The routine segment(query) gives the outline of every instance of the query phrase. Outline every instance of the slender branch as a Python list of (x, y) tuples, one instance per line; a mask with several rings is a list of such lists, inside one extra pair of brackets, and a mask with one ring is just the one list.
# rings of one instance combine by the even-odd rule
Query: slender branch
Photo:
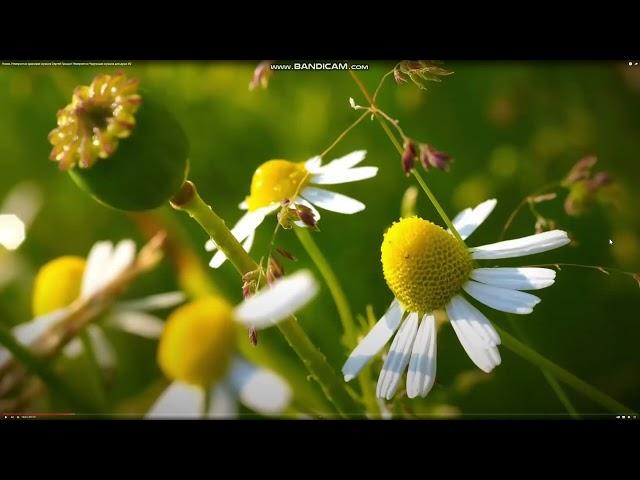
[(586, 396), (599, 405), (613, 413), (636, 413), (631, 409), (604, 393), (595, 388), (540, 354), (521, 342), (499, 327), (494, 325), (500, 336), (504, 346), (524, 359), (537, 366), (545, 369), (559, 380)]
[[(354, 71), (349, 71), (350, 74), (371, 106), (371, 110), (377, 118), (385, 132), (394, 145), (397, 151), (402, 155), (403, 149), (381, 116), (381, 111), (375, 105), (372, 98), (364, 85)], [(418, 171), (412, 168), (412, 173), (447, 226), (452, 233), (460, 242), (464, 243), (459, 233), (446, 213), (436, 198), (433, 194)], [(384, 113), (384, 117), (398, 129), (400, 127)], [(400, 129), (401, 136), (405, 136)]]
[(522, 199), (515, 209), (510, 215), (502, 230), (499, 240), (503, 240), (506, 232), (513, 222), (515, 218), (522, 208), (528, 203), (530, 198), (541, 194), (549, 190), (557, 188), (560, 184), (556, 181), (557, 182), (552, 182), (539, 189), (533, 193), (528, 195)]
[(370, 112), (366, 111), (341, 133), (334, 142), (321, 153), (320, 156), (323, 157), (339, 143), (342, 139), (366, 117)]
[[(329, 400), (333, 403), (339, 413), (344, 417), (358, 413), (360, 409), (342, 380), (328, 363), (325, 357), (310, 340), (293, 315), (288, 319), (278, 323), (277, 327), (316, 380)], [(210, 206), (205, 203), (199, 195), (193, 183), (186, 181), (171, 201), (171, 205), (176, 209), (184, 211), (197, 221), (225, 254), (241, 275), (259, 270), (259, 266), (245, 251), (226, 226), (223, 220), (217, 216)]]
[[(543, 368), (539, 368), (547, 382), (571, 417), (578, 420), (580, 417), (576, 409), (571, 402), (562, 387), (558, 382), (553, 375)], [(515, 321), (512, 314), (506, 314), (507, 317), (512, 327), (518, 334), (522, 340), (528, 342), (519, 322)]]

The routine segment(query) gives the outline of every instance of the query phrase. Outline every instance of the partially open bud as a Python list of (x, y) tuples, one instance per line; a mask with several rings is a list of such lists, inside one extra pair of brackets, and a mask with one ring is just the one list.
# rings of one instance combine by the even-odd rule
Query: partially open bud
[(68, 306), (80, 296), (82, 281), (86, 263), (82, 257), (64, 256), (53, 260), (41, 267), (35, 278), (32, 297), (32, 307), (34, 316), (40, 316)]
[(429, 145), (425, 144), (420, 144), (420, 161), (424, 169), (427, 171), (432, 167), (445, 171), (449, 171), (449, 165), (451, 161), (450, 155), (437, 150)]
[(49, 138), (54, 147), (50, 157), (59, 163), (61, 169), (66, 170), (77, 184), (101, 203), (119, 209), (133, 211), (147, 210), (159, 207), (173, 196), (185, 180), (188, 168), (188, 141), (182, 128), (172, 115), (146, 95), (142, 98), (138, 90), (138, 82), (121, 73), (114, 75), (98, 75), (89, 86), (80, 86), (75, 90), (70, 104), (58, 112), (58, 127), (50, 133)]
[(570, 187), (574, 183), (579, 181), (584, 180), (590, 177), (592, 167), (594, 166), (598, 159), (594, 156), (588, 156), (578, 161), (571, 169), (561, 184), (566, 187)]
[(296, 210), (299, 218), (302, 223), (306, 226), (312, 229), (317, 230), (317, 220), (314, 215), (313, 211), (308, 207), (304, 205), (300, 204), (296, 204)]
[(415, 164), (415, 159), (417, 154), (416, 147), (413, 141), (406, 139), (404, 146), (404, 150), (401, 159), (401, 163), (403, 171), (408, 177)]
[(168, 378), (203, 387), (211, 386), (224, 376), (230, 363), (235, 346), (236, 326), (234, 322), (232, 306), (219, 297), (205, 297), (178, 308), (168, 317), (158, 348), (158, 363), (163, 372)]

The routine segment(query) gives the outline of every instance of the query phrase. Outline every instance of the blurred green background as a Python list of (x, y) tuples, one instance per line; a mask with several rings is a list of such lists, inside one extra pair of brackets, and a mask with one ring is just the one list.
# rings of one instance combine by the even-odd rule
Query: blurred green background
[[(559, 262), (612, 266), (631, 271), (640, 271), (640, 221), (638, 183), (640, 179), (640, 68), (621, 63), (446, 62), (455, 73), (421, 91), (410, 83), (397, 86), (390, 76), (378, 99), (381, 107), (397, 120), (408, 135), (451, 154), (455, 159), (450, 173), (430, 172), (426, 180), (451, 217), (464, 208), (493, 197), (499, 200), (496, 210), (468, 242), (473, 246), (496, 241), (510, 213), (526, 195), (564, 176), (574, 163), (586, 155), (598, 155), (596, 170), (607, 170), (621, 187), (621, 200), (616, 208), (597, 206), (579, 217), (568, 217), (561, 206), (567, 191), (559, 190), (559, 199), (539, 205), (539, 210), (570, 232), (577, 245), (502, 265), (520, 265)], [(142, 87), (173, 111), (185, 128), (191, 144), (191, 177), (203, 196), (230, 225), (241, 216), (237, 206), (247, 193), (252, 173), (259, 164), (273, 157), (301, 161), (322, 152), (359, 114), (349, 107), (348, 97), (366, 103), (347, 71), (274, 72), (267, 89), (247, 90), (256, 62), (136, 62), (123, 71), (140, 79)], [(130, 237), (142, 243), (145, 239), (129, 216), (96, 204), (50, 161), (47, 134), (55, 126), (55, 112), (69, 102), (74, 86), (89, 83), (96, 74), (117, 71), (111, 67), (4, 67), (0, 67), (0, 202), (15, 185), (28, 180), (42, 190), (43, 206), (11, 264), (21, 272), (17, 279), (0, 287), (0, 321), (10, 326), (30, 318), (31, 283), (39, 266), (58, 255), (86, 255), (94, 241)], [(554, 286), (539, 293), (543, 301), (532, 314), (516, 318), (530, 345), (542, 354), (633, 409), (640, 410), (640, 288), (631, 277), (563, 267)], [(402, 174), (398, 155), (377, 122), (365, 120), (328, 154), (326, 161), (360, 148), (369, 151), (364, 164), (380, 167), (377, 178), (333, 188), (367, 203), (365, 212), (351, 216), (325, 212), (315, 238), (341, 280), (355, 312), (361, 314), (370, 303), (379, 317), (392, 299), (381, 273), (379, 250), (383, 232), (399, 216), (402, 194), (413, 181)], [(440, 331), (437, 385), (428, 399), (411, 403), (416, 410), (444, 400), (464, 414), (550, 414), (566, 412), (538, 369), (502, 348), (503, 364), (468, 392), (461, 385), (461, 373), (475, 370), (448, 324)], [(149, 392), (162, 376), (155, 364), (155, 342), (108, 330), (120, 356), (112, 390), (113, 411), (136, 411), (125, 403)], [(304, 328), (338, 371), (348, 354), (340, 344), (340, 323), (329, 293), (324, 287), (317, 299), (299, 315)], [(126, 294), (134, 297), (178, 288), (168, 261), (159, 268), (138, 280)], [(229, 263), (208, 274), (226, 296), (236, 302), (241, 299), (240, 280)], [(183, 214), (166, 209), (182, 226), (205, 267), (210, 258), (203, 248), (207, 236)], [(280, 231), (277, 243), (299, 257), (298, 264), (284, 264), (288, 270), (312, 266), (292, 232)], [(394, 63), (369, 62), (371, 69), (358, 75), (371, 91)], [(512, 226), (507, 239), (534, 233), (534, 219), (525, 207)], [(255, 259), (265, 253), (276, 222), (272, 215), (259, 230), (253, 250)], [(274, 342), (302, 376), (306, 373), (275, 330), (261, 334), (265, 342)], [(583, 414), (603, 412), (596, 404), (567, 388), (571, 400)], [(422, 192), (416, 208), (421, 216), (442, 223)], [(512, 332), (505, 314), (482, 307), (489, 320)], [(77, 372), (77, 382), (90, 381)]]

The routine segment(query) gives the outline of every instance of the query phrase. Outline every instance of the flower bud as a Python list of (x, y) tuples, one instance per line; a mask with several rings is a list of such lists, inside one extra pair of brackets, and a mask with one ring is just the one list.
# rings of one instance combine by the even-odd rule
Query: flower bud
[(314, 230), (318, 229), (317, 225), (317, 221), (312, 210), (308, 207), (304, 205), (300, 204), (295, 205), (299, 219), (308, 227)]
[(589, 156), (580, 160), (574, 165), (565, 178), (562, 183), (563, 186), (568, 187), (574, 183), (589, 178), (591, 173), (591, 169), (595, 164), (597, 162), (597, 158), (594, 156)]
[(170, 199), (179, 189), (187, 176), (189, 145), (183, 129), (174, 117), (146, 94), (143, 99), (137, 90), (138, 82), (127, 78), (122, 74), (97, 76), (89, 86), (78, 87), (74, 92), (71, 103), (58, 113), (58, 127), (50, 133), (49, 138), (54, 146), (50, 157), (59, 163), (61, 169), (68, 171), (75, 183), (101, 203), (117, 209), (132, 211), (139, 211), (157, 208)]
[(449, 171), (449, 165), (451, 161), (451, 157), (446, 153), (439, 151), (427, 144), (420, 144), (420, 160), (425, 171), (432, 167), (445, 171)]
[(404, 151), (401, 158), (401, 163), (403, 171), (408, 177), (415, 164), (415, 158), (417, 153), (415, 145), (413, 141), (406, 139), (404, 146)]

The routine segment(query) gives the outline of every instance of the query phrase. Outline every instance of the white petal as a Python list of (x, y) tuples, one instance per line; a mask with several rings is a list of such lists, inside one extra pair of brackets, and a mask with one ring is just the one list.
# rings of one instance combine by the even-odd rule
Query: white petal
[(102, 241), (94, 244), (89, 253), (86, 263), (85, 271), (83, 275), (83, 279), (81, 293), (81, 297), (88, 297), (100, 289), (103, 284), (103, 275), (110, 260), (113, 248), (113, 244), (109, 241)]
[[(12, 333), (17, 341), (24, 346), (28, 346), (35, 341), (46, 331), (61, 320), (67, 314), (67, 309), (64, 308), (36, 318), (28, 322), (20, 324), (12, 329)], [(0, 369), (6, 361), (12, 358), (12, 354), (0, 345)]]
[(112, 369), (116, 363), (116, 355), (114, 349), (101, 328), (96, 325), (88, 325), (87, 330), (88, 336), (98, 364), (102, 369)]
[(233, 388), (237, 393), (242, 403), (256, 412), (271, 415), (281, 413), (288, 405), (291, 399), (291, 390), (286, 382), (273, 372), (256, 366), (245, 361), (237, 357), (232, 364), (229, 381)]
[(216, 243), (211, 239), (209, 239), (205, 244), (205, 249), (208, 253), (209, 252), (216, 250), (218, 248)]
[(25, 239), (25, 225), (15, 214), (2, 214), (0, 217), (0, 244), (9, 250), (15, 250), (22, 244)]
[(305, 162), (305, 167), (309, 173), (314, 173), (320, 168), (322, 160), (323, 159), (319, 156), (315, 156)]
[(212, 258), (209, 264), (210, 267), (215, 269), (220, 267), (226, 260), (227, 259), (225, 253), (220, 250), (216, 252), (216, 253)]
[(302, 191), (302, 195), (305, 199), (319, 207), (327, 210), (345, 214), (353, 214), (361, 211), (365, 209), (365, 205), (363, 203), (344, 195), (329, 191), (312, 187), (307, 187)]
[[(308, 171), (313, 174), (320, 173), (325, 173), (343, 171), (351, 168), (363, 161), (366, 155), (366, 150), (357, 150), (337, 159), (330, 161), (327, 165), (321, 166), (315, 162), (311, 164), (309, 162), (305, 165)], [(315, 157), (314, 160), (320, 157)]]
[(342, 368), (342, 372), (344, 376), (344, 380), (348, 382), (354, 378), (360, 371), (385, 345), (397, 330), (401, 322), (403, 311), (397, 299), (394, 299), (387, 311), (370, 331), (360, 342), (352, 352)]
[(231, 389), (224, 382), (220, 382), (211, 388), (211, 393), (210, 402), (207, 415), (208, 418), (225, 419), (235, 419), (238, 415), (238, 403)]
[(476, 308), (461, 295), (457, 295), (451, 301), (452, 307), (459, 313), (458, 317), (465, 317), (465, 321), (469, 323), (479, 336), (483, 338), (487, 346), (495, 346), (500, 344), (501, 342), (499, 335), (489, 320), (485, 317), (483, 313)]
[[(310, 203), (302, 197), (297, 197), (294, 203), (298, 203), (303, 205), (309, 208), (312, 212), (314, 216), (315, 221), (317, 222), (320, 220), (321, 216), (318, 210)], [(298, 226), (302, 228), (306, 228), (308, 226), (300, 220), (297, 220), (293, 222)]]
[(17, 341), (23, 345), (27, 346), (39, 338), (44, 332), (64, 318), (68, 312), (68, 308), (63, 308), (36, 318), (28, 322), (20, 324), (12, 329), (12, 331)]
[(71, 340), (63, 349), (64, 355), (70, 358), (74, 358), (79, 356), (83, 353), (84, 347), (82, 341), (77, 337)]
[(556, 274), (555, 270), (543, 268), (529, 267), (523, 268), (477, 268), (471, 272), (471, 278), (479, 282), (503, 288), (518, 290), (535, 290), (545, 288), (553, 284)]
[(154, 339), (159, 338), (164, 328), (164, 322), (159, 318), (143, 312), (118, 310), (108, 317), (107, 324), (120, 329), (128, 333), (146, 338)]
[(418, 313), (412, 312), (407, 317), (401, 326), (393, 341), (384, 363), (378, 380), (376, 392), (377, 397), (389, 400), (393, 397), (400, 382), (403, 373), (409, 362), (414, 341), (418, 326)]
[(374, 177), (378, 171), (377, 167), (368, 166), (366, 167), (362, 167), (345, 170), (333, 170), (311, 176), (311, 183), (319, 185), (338, 184), (354, 182)]
[(469, 249), (472, 253), (472, 258), (477, 259), (494, 259), (519, 257), (543, 252), (564, 246), (570, 242), (566, 232), (559, 230), (550, 231), (516, 239), (499, 242)]
[[(500, 364), (501, 360), (495, 342), (488, 341), (486, 331), (484, 328), (484, 322), (488, 322), (480, 312), (476, 310), (469, 304), (464, 301), (461, 297), (457, 296), (447, 305), (447, 313), (453, 328), (467, 354), (474, 363), (482, 370), (488, 373)], [(475, 315), (480, 313), (480, 317)]]
[(463, 285), (463, 289), (470, 295), (482, 303), (497, 310), (517, 314), (528, 314), (532, 312), (535, 305), (541, 301), (539, 298), (531, 294), (516, 290), (507, 289), (484, 284), (469, 280)]
[(165, 309), (173, 307), (183, 303), (186, 299), (186, 295), (180, 291), (174, 291), (152, 295), (138, 299), (120, 302), (116, 305), (118, 309), (126, 310), (149, 311)]
[(435, 317), (432, 315), (426, 315), (423, 319), (418, 330), (413, 346), (407, 376), (407, 394), (409, 398), (414, 398), (419, 395), (425, 397), (431, 389), (435, 380), (437, 345), (436, 338)]
[(201, 388), (175, 381), (161, 394), (145, 417), (149, 419), (168, 418), (197, 418), (202, 416), (202, 411), (204, 399), (204, 393)]
[(279, 205), (277, 203), (266, 207), (260, 208), (254, 211), (248, 212), (240, 219), (232, 229), (231, 232), (234, 236), (240, 242), (245, 239), (256, 230), (258, 226), (262, 223), (267, 215), (277, 209)]
[(472, 209), (466, 209), (456, 216), (453, 221), (454, 226), (462, 238), (463, 240), (470, 236), (486, 219), (496, 206), (498, 200), (490, 199), (480, 204)]
[[(259, 225), (263, 222), (266, 216), (277, 209), (280, 206), (276, 203), (256, 210), (254, 211), (245, 213), (232, 229), (231, 232), (238, 241), (241, 242), (251, 236)], [(215, 268), (219, 268), (226, 260), (226, 256), (222, 251), (218, 251), (213, 257), (209, 264), (210, 267)], [(209, 249), (212, 250), (216, 248), (214, 240), (209, 240), (204, 248), (210, 250), (206, 247), (214, 247)]]
[(133, 263), (135, 259), (136, 250), (135, 241), (128, 239), (126, 239), (121, 241), (116, 245), (106, 268), (102, 273), (103, 281), (100, 283), (104, 286), (111, 282), (116, 278)]
[(243, 200), (238, 206), (239, 209), (244, 210), (248, 210), (248, 204), (246, 200)]
[(291, 315), (308, 303), (316, 294), (318, 290), (318, 286), (311, 272), (307, 270), (302, 270), (290, 275), (279, 279), (244, 301), (236, 308), (235, 313), (237, 320), (247, 326), (252, 326), (259, 329), (273, 325)]

